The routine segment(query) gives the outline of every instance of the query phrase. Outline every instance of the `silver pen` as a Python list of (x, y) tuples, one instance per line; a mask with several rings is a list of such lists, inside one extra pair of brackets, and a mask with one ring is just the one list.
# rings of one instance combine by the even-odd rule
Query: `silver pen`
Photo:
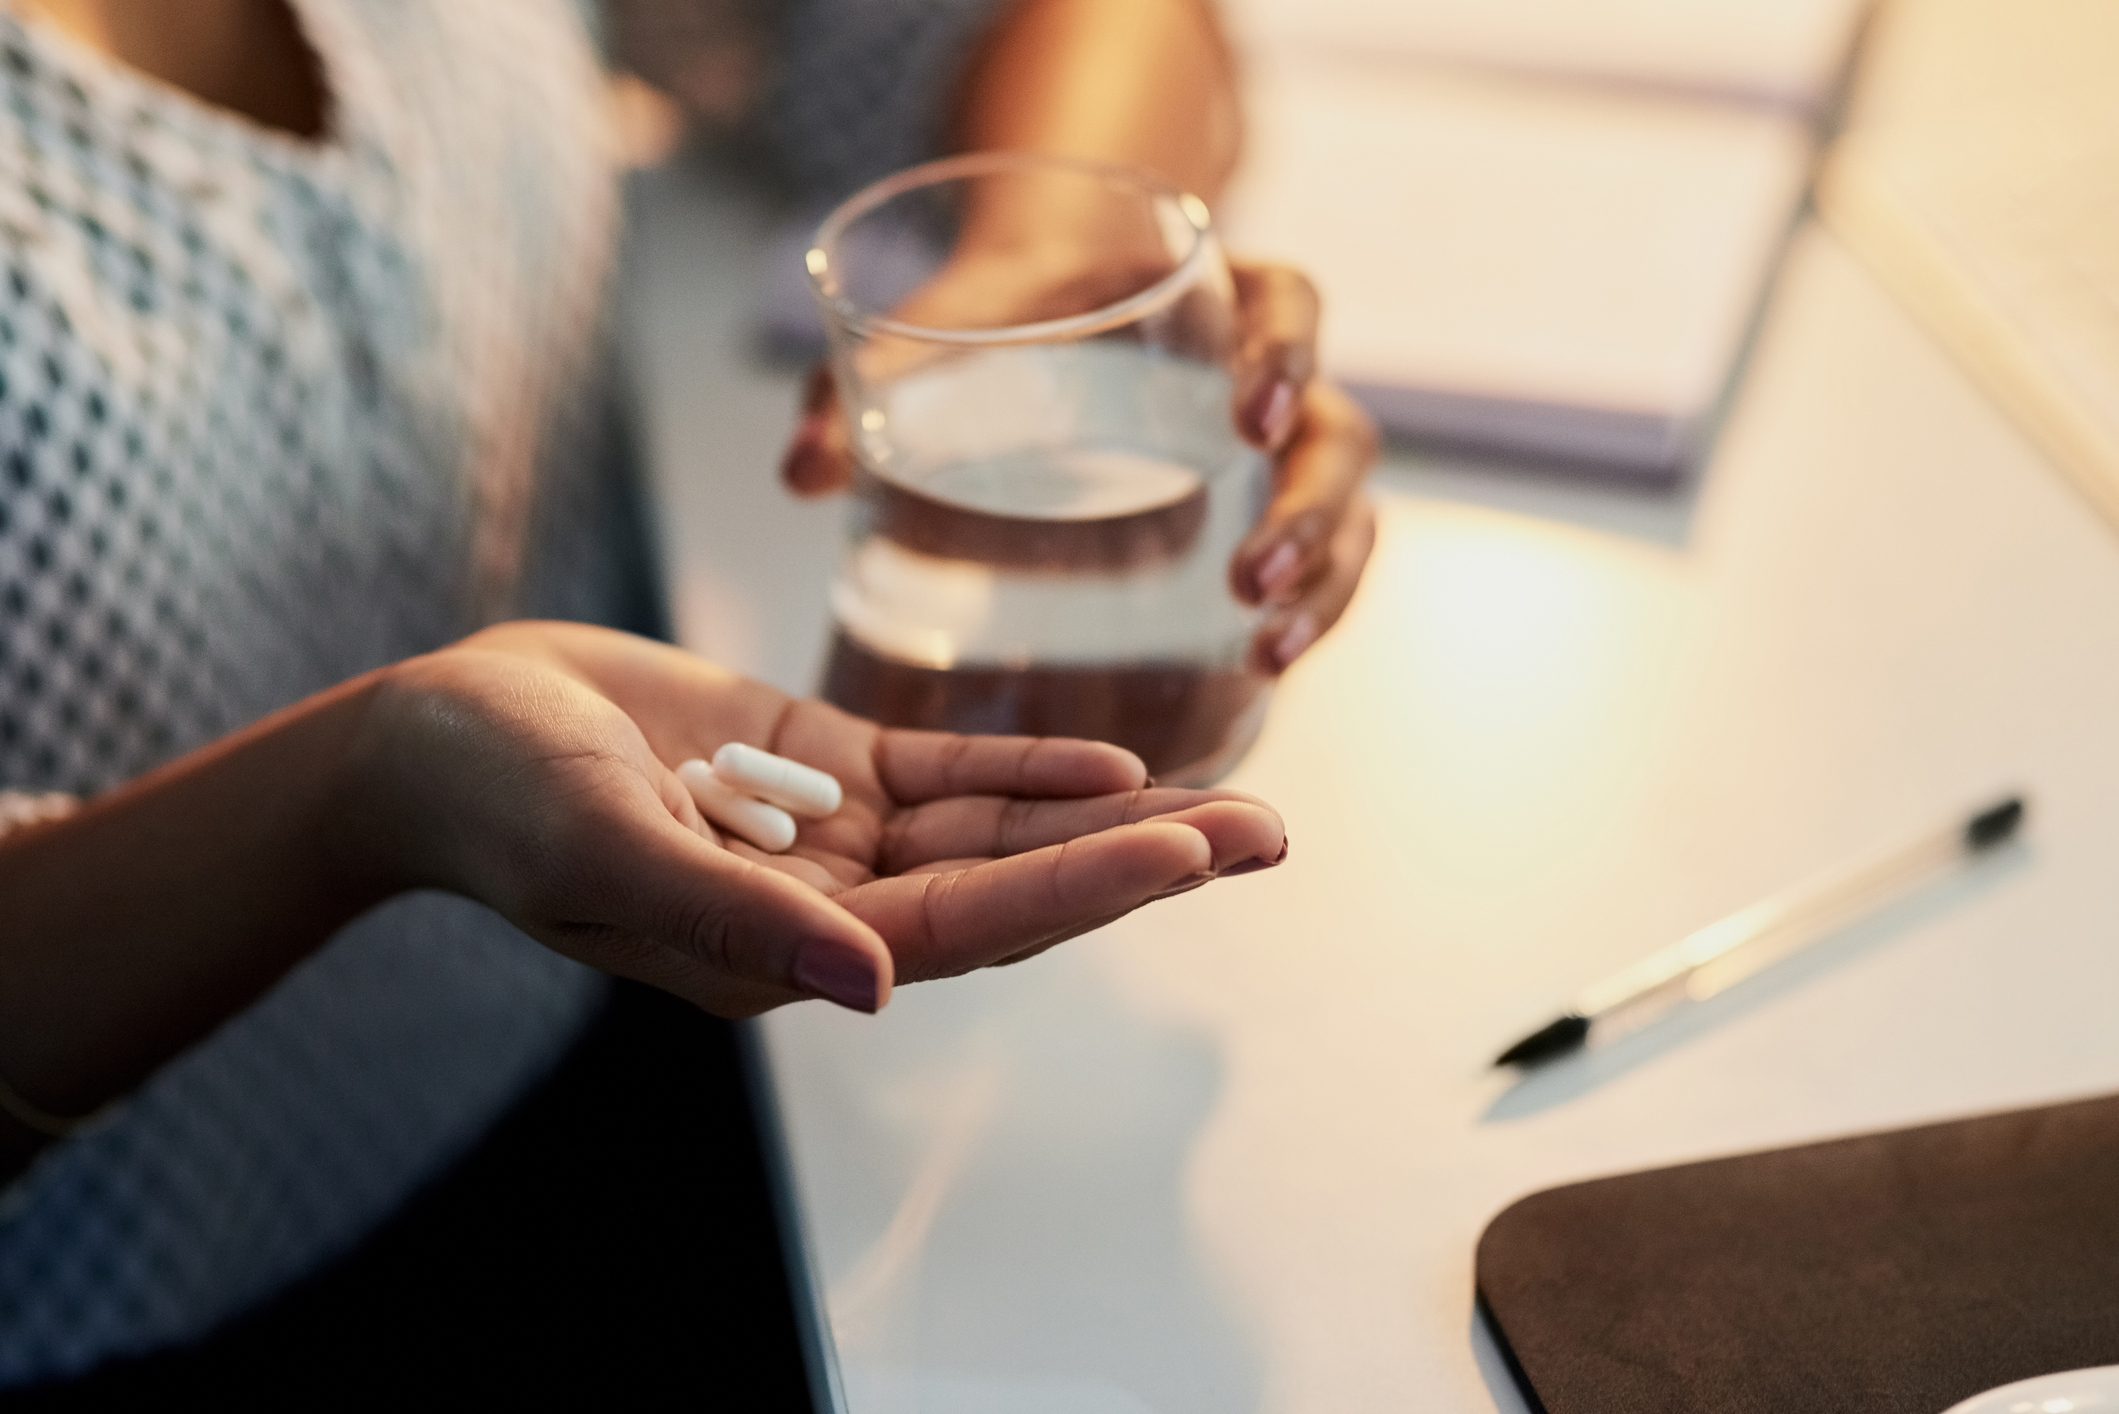
[(2027, 809), (2021, 796), (2011, 796), (1984, 807), (1969, 818), (1888, 851), (1862, 863), (1778, 894), (1706, 927), (1584, 991), (1562, 1015), (1512, 1044), (1495, 1059), (1496, 1067), (1530, 1067), (1583, 1048), (1595, 1027), (1624, 1013), (1710, 997), (1784, 956), (1758, 945), (1845, 916), (1922, 878), (1997, 846), (2016, 835)]

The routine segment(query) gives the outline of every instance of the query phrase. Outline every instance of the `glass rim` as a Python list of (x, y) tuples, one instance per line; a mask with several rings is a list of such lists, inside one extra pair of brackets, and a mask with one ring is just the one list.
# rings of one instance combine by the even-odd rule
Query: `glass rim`
[[(1085, 159), (1026, 152), (998, 151), (957, 155), (921, 163), (872, 182), (841, 202), (823, 219), (805, 255), (805, 268), (812, 293), (827, 313), (853, 334), (886, 334), (933, 345), (988, 346), (1057, 341), (1081, 337), (1128, 323), (1171, 301), (1193, 284), (1213, 245), (1214, 227), (1208, 207), (1200, 198), (1140, 168)], [(867, 309), (839, 290), (832, 252), (853, 224), (898, 197), (920, 189), (997, 173), (1027, 171), (1069, 173), (1131, 188), (1176, 209), (1191, 228), (1191, 245), (1170, 270), (1132, 294), (1087, 311), (1059, 318), (977, 329), (954, 329), (910, 323)]]

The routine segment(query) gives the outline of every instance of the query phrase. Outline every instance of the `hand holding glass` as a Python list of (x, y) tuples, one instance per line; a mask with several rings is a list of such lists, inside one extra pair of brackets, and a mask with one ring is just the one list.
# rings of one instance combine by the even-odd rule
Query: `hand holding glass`
[(841, 705), (889, 725), (1093, 737), (1131, 747), (1160, 779), (1198, 782), (1219, 775), (1247, 746), (1263, 718), (1270, 681), (1250, 659), (1259, 614), (1230, 593), (1229, 564), (1262, 512), (1270, 487), (1269, 458), (1239, 436), (1232, 414), (1239, 329), (1233, 281), (1203, 204), (1138, 173), (1048, 158), (985, 153), (918, 167), (858, 194), (827, 221), (808, 259), (832, 340), (832, 365), (858, 464), (852, 540), (833, 595), (837, 631), (824, 694)]

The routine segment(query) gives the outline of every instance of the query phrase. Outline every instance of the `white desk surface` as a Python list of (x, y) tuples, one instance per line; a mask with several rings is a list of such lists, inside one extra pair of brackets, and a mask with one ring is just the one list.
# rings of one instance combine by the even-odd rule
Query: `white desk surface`
[[(2119, 540), (1828, 236), (1800, 232), (1718, 450), (1693, 488), (1673, 496), (1393, 458), (1379, 478), (1384, 535), (1351, 618), (1284, 683), (1262, 741), (1230, 782), (1275, 801), (1291, 825), (1289, 864), (1159, 905), (1025, 966), (903, 991), (877, 1020), (806, 1004), (771, 1016), (763, 1028), (854, 1414), (1522, 1410), (1472, 1309), (1471, 1255), (1484, 1221), (1521, 1193), (1592, 1175), (2119, 1088)], [(783, 501), (772, 477), (795, 397), (793, 374), (749, 362), (745, 334), (765, 216), (717, 177), (663, 172), (640, 186), (629, 316), (683, 641), (790, 688), (815, 681), (837, 512)], [(1485, 1062), (1584, 982), (1811, 871), (1839, 865), (2015, 784), (2034, 805), (2024, 845), (1887, 908), (1753, 984), (1591, 1057), (1513, 1085)]]

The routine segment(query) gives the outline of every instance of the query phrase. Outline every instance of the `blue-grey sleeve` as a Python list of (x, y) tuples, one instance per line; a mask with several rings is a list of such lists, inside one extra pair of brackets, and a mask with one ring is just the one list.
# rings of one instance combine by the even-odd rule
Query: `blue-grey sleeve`
[(893, 170), (939, 154), (965, 67), (980, 39), (1016, 0), (788, 0), (777, 8), (774, 62), (759, 116), (761, 133), (790, 187), (806, 201), (832, 201)]

